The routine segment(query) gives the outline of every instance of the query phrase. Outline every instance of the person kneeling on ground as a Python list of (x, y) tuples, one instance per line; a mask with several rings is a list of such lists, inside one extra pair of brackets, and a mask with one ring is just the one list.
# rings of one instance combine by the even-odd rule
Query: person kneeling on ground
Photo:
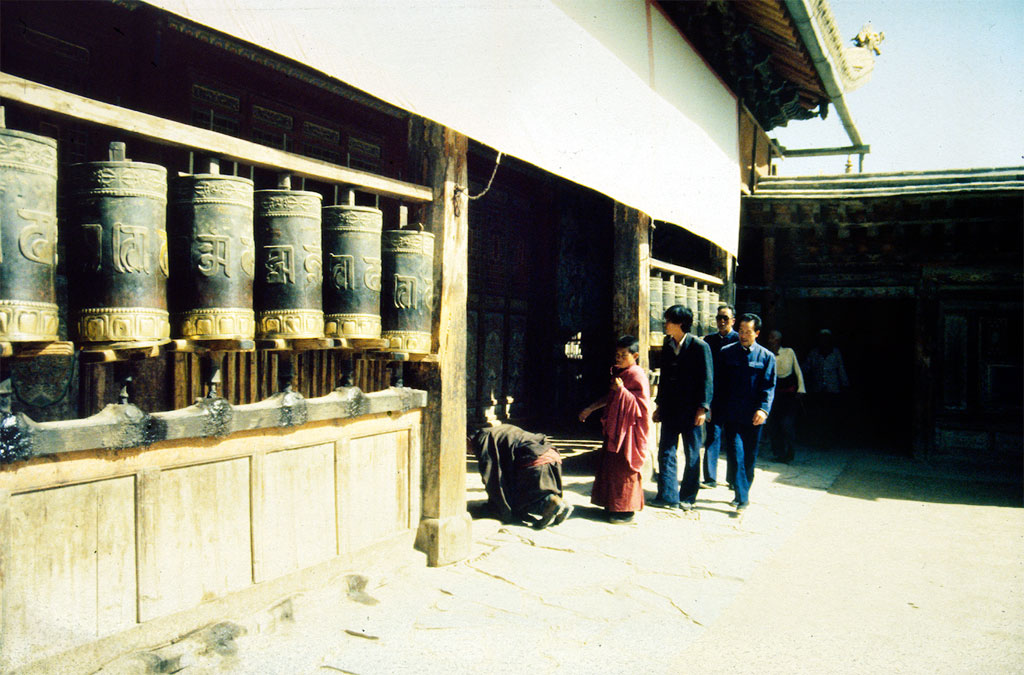
[(611, 381), (609, 391), (606, 395), (581, 411), (578, 418), (584, 422), (590, 414), (600, 408), (606, 408), (602, 420), (604, 443), (594, 481), (591, 502), (607, 509), (609, 522), (617, 524), (632, 522), (634, 512), (643, 509), (644, 497), (640, 471), (646, 458), (651, 412), (650, 386), (646, 373), (637, 363), (639, 348), (637, 338), (625, 335), (616, 342), (615, 365), (611, 371)]
[(467, 438), (467, 442), (478, 461), (478, 466), (488, 497), (488, 502), (504, 523), (530, 522), (537, 529), (560, 524), (571, 514), (573, 507), (562, 499), (561, 457), (556, 449), (549, 444), (545, 435), (531, 433), (510, 424), (481, 429)]

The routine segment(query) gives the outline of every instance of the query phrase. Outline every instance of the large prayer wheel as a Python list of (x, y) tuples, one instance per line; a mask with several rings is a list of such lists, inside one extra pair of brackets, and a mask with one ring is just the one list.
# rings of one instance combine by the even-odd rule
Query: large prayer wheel
[(165, 167), (127, 160), (123, 143), (110, 143), (110, 161), (76, 164), (69, 168), (70, 223), (78, 241), (67, 249), (72, 276), (70, 286), (77, 319), (77, 337), (84, 342), (162, 342), (168, 340), (170, 331), (166, 295), (168, 275), (168, 243), (166, 231), (167, 180)]
[(55, 289), (57, 231), (56, 212), (57, 157), (55, 140), (4, 128), (0, 116), (0, 341), (43, 342), (58, 340), (58, 308)]
[(414, 353), (429, 353), (431, 342), (431, 320), (433, 301), (433, 260), (434, 236), (430, 233), (410, 229), (384, 231), (382, 241), (382, 288), (381, 309), (383, 328), (381, 337), (387, 340), (389, 349)]
[(323, 293), (325, 320), (325, 333), (328, 337), (349, 338), (379, 338), (381, 334), (381, 318), (380, 307), (382, 266), (381, 253), (382, 213), (378, 208), (349, 205), (323, 207), (323, 240), (326, 266)]
[(321, 195), (313, 192), (284, 189), (255, 191), (256, 274), (254, 291), (257, 320), (256, 335), (262, 339), (320, 338), (324, 336), (324, 322), (322, 298), (323, 271), (322, 266)]
[(172, 181), (169, 223), (171, 242), (171, 267), (175, 282), (172, 286), (169, 299), (176, 337), (199, 340), (251, 340), (255, 333), (255, 315), (253, 309), (253, 283), (255, 267), (255, 250), (253, 226), (253, 182), (244, 178), (210, 173), (180, 176)]
[(667, 306), (663, 304), (663, 279), (659, 276), (652, 276), (650, 279), (650, 289), (649, 293), (650, 303), (650, 334), (649, 343), (653, 345), (662, 345), (664, 326), (663, 313)]

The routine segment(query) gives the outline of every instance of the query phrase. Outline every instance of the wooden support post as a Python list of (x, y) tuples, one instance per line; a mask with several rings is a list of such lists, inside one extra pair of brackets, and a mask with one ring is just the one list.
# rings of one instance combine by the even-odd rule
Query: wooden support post
[(13, 534), (10, 521), (10, 492), (6, 490), (0, 490), (0, 672), (9, 672), (11, 662), (10, 653), (10, 646), (6, 639), (11, 630), (10, 611), (10, 601), (11, 589), (15, 581), (10, 569), (11, 561), (11, 538)]
[(135, 495), (136, 527), (137, 620), (141, 623), (161, 615), (163, 600), (160, 582), (160, 567), (157, 537), (160, 520), (159, 508), (160, 470), (153, 468), (146, 468), (136, 473)]
[(466, 382), (468, 250), (467, 137), (420, 117), (410, 120), (410, 162), (412, 175), (432, 188), (436, 199), (421, 212), (421, 223), (435, 236), (432, 323), (432, 349), (438, 356), (436, 363), (422, 362), (410, 366), (409, 378), (413, 386), (428, 390), (428, 402), (423, 421), (422, 452), (422, 515), (416, 538), (416, 547), (427, 555), (429, 565), (438, 567), (468, 557), (471, 543), (471, 521), (465, 505), (466, 425), (467, 386)]
[[(614, 210), (613, 257), (613, 310), (612, 323), (616, 339), (623, 335), (632, 335), (638, 338), (644, 354), (649, 343), (650, 324), (649, 320), (650, 288), (649, 274), (650, 254), (650, 230), (653, 220), (647, 215), (623, 204), (616, 202)], [(641, 365), (647, 369), (651, 365), (645, 357)]]

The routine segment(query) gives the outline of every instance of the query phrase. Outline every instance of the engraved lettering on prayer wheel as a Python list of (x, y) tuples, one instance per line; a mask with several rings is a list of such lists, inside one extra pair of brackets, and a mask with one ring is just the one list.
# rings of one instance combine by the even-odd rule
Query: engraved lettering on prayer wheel
[(71, 228), (76, 237), (67, 248), (72, 276), (70, 286), (77, 317), (77, 336), (83, 342), (167, 341), (170, 332), (167, 306), (168, 244), (166, 229), (167, 180), (165, 167), (124, 159), (124, 143), (111, 143), (110, 161), (76, 164), (69, 167)]
[(328, 337), (351, 338), (379, 338), (381, 334), (381, 293), (382, 265), (381, 254), (382, 212), (376, 208), (351, 205), (325, 206), (323, 212), (323, 233), (325, 274), (323, 296), (325, 319), (325, 333)]
[(650, 301), (650, 334), (649, 343), (653, 345), (662, 345), (664, 328), (663, 315), (665, 308), (662, 297), (663, 283), (661, 276), (652, 276), (650, 279), (650, 289), (649, 293)]
[(381, 309), (383, 328), (381, 337), (388, 341), (388, 348), (413, 353), (429, 353), (431, 344), (431, 320), (433, 301), (433, 260), (434, 234), (412, 230), (390, 230), (382, 233), (382, 286)]
[(254, 301), (257, 322), (256, 337), (262, 339), (320, 338), (324, 336), (324, 321), (322, 297), (323, 272), (321, 218), (321, 195), (314, 192), (276, 189), (255, 191), (256, 276), (254, 287)]
[(187, 339), (252, 339), (255, 334), (255, 314), (253, 310), (253, 281), (255, 269), (255, 246), (253, 228), (253, 183), (248, 179), (211, 173), (181, 176), (172, 180), (168, 225), (171, 239), (171, 268), (174, 279), (169, 296), (175, 335)]
[(0, 123), (0, 340), (41, 342), (58, 340), (58, 306), (56, 302), (55, 281), (57, 232), (56, 209), (57, 158), (55, 140), (5, 128)]

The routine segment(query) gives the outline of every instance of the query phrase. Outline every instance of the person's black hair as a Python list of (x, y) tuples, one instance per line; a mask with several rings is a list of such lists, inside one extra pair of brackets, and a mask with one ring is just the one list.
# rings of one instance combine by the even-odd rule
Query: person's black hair
[(718, 311), (724, 308), (729, 309), (734, 318), (736, 314), (735, 308), (733, 305), (726, 303), (720, 303), (717, 307), (716, 312), (716, 316)]
[(664, 311), (664, 321), (680, 325), (683, 332), (687, 333), (691, 330), (693, 323), (693, 313), (689, 308), (679, 304), (671, 306)]
[(639, 354), (639, 343), (638, 338), (630, 335), (626, 335), (619, 338), (616, 342), (616, 349), (623, 348), (627, 349), (631, 354)]
[(755, 333), (756, 332), (760, 331), (761, 325), (761, 319), (758, 315), (751, 313), (745, 313), (738, 318), (736, 322), (737, 326), (744, 322), (752, 322)]

